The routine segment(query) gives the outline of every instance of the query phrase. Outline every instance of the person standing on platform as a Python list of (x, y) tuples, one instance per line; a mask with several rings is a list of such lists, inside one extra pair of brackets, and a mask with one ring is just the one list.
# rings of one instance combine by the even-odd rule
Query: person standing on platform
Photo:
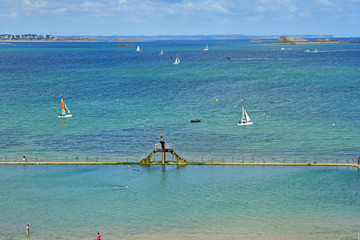
[(164, 141), (164, 137), (163, 133), (160, 133), (160, 142), (163, 142)]

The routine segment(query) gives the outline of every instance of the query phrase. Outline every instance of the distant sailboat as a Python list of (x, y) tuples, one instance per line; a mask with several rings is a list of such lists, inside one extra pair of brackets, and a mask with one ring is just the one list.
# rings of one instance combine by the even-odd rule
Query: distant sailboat
[(164, 53), (163, 49), (162, 48), (159, 54), (159, 55), (163, 55)]
[(210, 50), (209, 49), (207, 44), (206, 47), (202, 50), (206, 51)]
[(136, 51), (139, 52), (140, 52), (140, 47), (138, 45)]
[(172, 64), (176, 65), (180, 64), (180, 59), (178, 57), (178, 55), (177, 55), (174, 63)]
[(246, 111), (245, 106), (244, 108), (243, 100), (241, 100), (242, 104), (242, 116), (241, 121), (237, 123), (237, 124), (241, 126), (246, 125), (251, 125), (254, 123), (249, 121), (251, 120), (250, 118)]
[(72, 114), (69, 113), (71, 113), (67, 106), (64, 102), (62, 98), (61, 99), (60, 103), (61, 109), (61, 114), (57, 117), (62, 118), (68, 118), (72, 117)]

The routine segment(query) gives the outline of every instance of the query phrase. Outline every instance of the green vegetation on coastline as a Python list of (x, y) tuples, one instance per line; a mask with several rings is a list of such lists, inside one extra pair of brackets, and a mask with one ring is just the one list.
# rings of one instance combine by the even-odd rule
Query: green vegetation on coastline
[(1, 34), (0, 37), (0, 41), (5, 41), (12, 42), (16, 41), (23, 42), (29, 42), (27, 41), (36, 42), (100, 42), (100, 40), (96, 38), (92, 37), (58, 37), (51, 35), (46, 35), (26, 34), (20, 34), (16, 35), (8, 34)]

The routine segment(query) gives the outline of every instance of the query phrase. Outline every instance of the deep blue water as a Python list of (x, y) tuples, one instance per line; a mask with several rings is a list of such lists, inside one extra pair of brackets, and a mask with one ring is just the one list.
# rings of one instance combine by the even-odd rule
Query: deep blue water
[[(217, 160), (232, 161), (272, 159), (293, 161), (306, 160), (350, 161), (359, 155), (360, 91), (360, 44), (351, 44), (284, 46), (236, 41), (160, 41), (139, 43), (142, 52), (137, 53), (134, 47), (126, 48), (116, 47), (116, 43), (18, 43), (14, 46), (0, 46), (0, 160), (21, 160), (21, 155), (26, 154), (30, 160), (72, 160), (77, 156), (83, 160), (106, 159), (139, 161), (151, 151), (161, 132), (165, 133), (166, 139), (181, 157), (191, 161), (206, 161)], [(241, 102), (242, 98), (254, 125), (245, 127), (235, 125), (241, 117)], [(58, 119), (61, 93), (74, 116), (70, 119)], [(191, 124), (190, 120), (197, 117), (203, 120), (200, 124)], [(182, 63), (177, 66), (172, 64), (178, 54)], [(201, 51), (207, 43), (211, 49), (207, 52)], [(319, 53), (304, 52), (317, 48)], [(161, 57), (158, 53), (162, 47), (165, 53)]]

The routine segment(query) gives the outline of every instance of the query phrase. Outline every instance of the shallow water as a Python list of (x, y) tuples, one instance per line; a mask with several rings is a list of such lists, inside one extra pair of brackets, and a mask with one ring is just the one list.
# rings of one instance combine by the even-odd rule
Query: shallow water
[(27, 223), (31, 225), (31, 238), (40, 239), (93, 239), (99, 230), (105, 239), (286, 239), (355, 239), (360, 226), (360, 206), (358, 202), (360, 195), (360, 173), (354, 168), (339, 167), (223, 166), (188, 166), (184, 167), (168, 166), (153, 166), (147, 167), (133, 166), (44, 166), (1, 166), (0, 171), (1, 180), (0, 192), (1, 196), (0, 207), (0, 239), (22, 239), (25, 235), (24, 231)]

